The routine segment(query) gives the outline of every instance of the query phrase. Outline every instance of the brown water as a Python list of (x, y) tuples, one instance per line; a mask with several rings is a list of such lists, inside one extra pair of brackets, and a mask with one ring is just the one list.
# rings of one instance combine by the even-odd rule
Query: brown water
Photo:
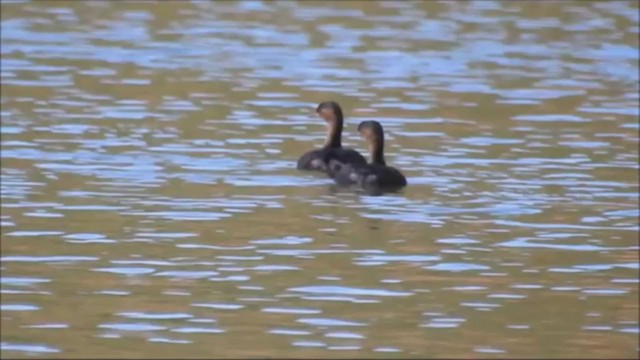
[[(344, 358), (471, 358), (634, 358), (639, 355), (638, 292), (638, 59), (638, 2), (460, 2), (311, 2), (168, 2), (2, 1), (2, 193), (2, 357), (245, 358), (249, 357)], [(354, 130), (359, 121), (376, 119), (386, 127), (388, 162), (403, 170), (411, 184), (400, 194), (373, 197), (334, 187), (326, 177), (295, 170), (297, 156), (322, 143), (325, 130), (312, 111), (318, 101), (339, 100), (348, 116), (344, 143), (365, 151)]]

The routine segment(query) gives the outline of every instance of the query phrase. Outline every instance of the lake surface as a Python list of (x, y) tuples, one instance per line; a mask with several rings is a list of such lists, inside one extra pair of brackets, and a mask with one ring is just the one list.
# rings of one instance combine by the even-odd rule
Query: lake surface
[[(528, 2), (459, 1), (265, 2), (169, 2), (2, 1), (1, 126), (2, 325), (0, 350), (3, 357), (100, 358), (284, 358), (637, 358), (639, 351), (638, 260), (639, 2), (624, 1)], [(373, 197), (336, 186), (323, 175), (296, 171), (295, 162), (302, 153), (322, 144), (326, 129), (312, 110), (322, 100), (340, 101), (347, 116), (343, 143), (365, 152), (355, 128), (361, 120), (379, 120), (386, 129), (386, 160), (406, 173), (410, 185), (400, 193)]]

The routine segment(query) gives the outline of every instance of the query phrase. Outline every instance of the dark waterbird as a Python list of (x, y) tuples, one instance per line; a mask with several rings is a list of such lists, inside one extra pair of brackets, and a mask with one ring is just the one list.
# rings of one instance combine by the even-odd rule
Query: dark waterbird
[(327, 165), (327, 173), (332, 178), (340, 185), (358, 185), (366, 190), (397, 190), (407, 185), (407, 181), (404, 175), (397, 169), (386, 164), (384, 157), (384, 134), (382, 125), (376, 121), (364, 121), (358, 125), (358, 131), (366, 143), (371, 157), (370, 163), (366, 164), (346, 164), (335, 158), (333, 154), (329, 153), (325, 155), (325, 162)]
[(343, 148), (341, 142), (341, 138), (344, 120), (342, 110), (338, 103), (331, 101), (327, 101), (319, 104), (315, 111), (325, 121), (328, 131), (327, 137), (324, 146), (319, 149), (312, 150), (301, 156), (297, 163), (297, 169), (302, 170), (309, 170), (327, 172), (326, 156), (330, 156), (333, 161), (337, 164), (367, 165), (365, 157), (355, 150), (348, 148)]

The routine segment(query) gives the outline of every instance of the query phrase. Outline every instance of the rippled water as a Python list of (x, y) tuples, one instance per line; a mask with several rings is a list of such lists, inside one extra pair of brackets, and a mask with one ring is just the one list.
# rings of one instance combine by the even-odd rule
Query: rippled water
[[(422, 358), (429, 357), (562, 357), (638, 357), (638, 105), (638, 2), (583, 2), (399, 2), (120, 2), (2, 1), (1, 197), (2, 201), (2, 355), (9, 357), (298, 357)], [(313, 113), (314, 105), (325, 99), (339, 100), (348, 116), (344, 143), (365, 151), (355, 132), (357, 122), (374, 118), (386, 127), (388, 161), (405, 172), (410, 185), (400, 194), (373, 197), (334, 187), (324, 176), (295, 171), (297, 156), (322, 142), (325, 130)]]

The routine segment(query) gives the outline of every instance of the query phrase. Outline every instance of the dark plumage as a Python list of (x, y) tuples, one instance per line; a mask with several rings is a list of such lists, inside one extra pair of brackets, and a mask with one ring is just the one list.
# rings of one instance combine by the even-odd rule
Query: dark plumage
[(336, 164), (347, 164), (362, 165), (366, 164), (366, 158), (355, 150), (347, 148), (343, 148), (341, 144), (341, 137), (343, 126), (343, 117), (342, 110), (336, 102), (333, 101), (321, 102), (316, 109), (316, 113), (325, 120), (328, 130), (327, 138), (323, 147), (319, 149), (311, 150), (300, 157), (297, 163), (297, 170), (327, 171), (326, 157), (330, 156)]
[(383, 129), (380, 123), (376, 121), (364, 121), (358, 125), (358, 131), (366, 142), (370, 151), (371, 159), (370, 164), (345, 164), (335, 159), (333, 155), (329, 153), (325, 155), (325, 162), (327, 165), (327, 172), (339, 185), (351, 185), (356, 184), (366, 189), (398, 189), (407, 185), (406, 177), (397, 169), (386, 165), (384, 158), (384, 134)]

